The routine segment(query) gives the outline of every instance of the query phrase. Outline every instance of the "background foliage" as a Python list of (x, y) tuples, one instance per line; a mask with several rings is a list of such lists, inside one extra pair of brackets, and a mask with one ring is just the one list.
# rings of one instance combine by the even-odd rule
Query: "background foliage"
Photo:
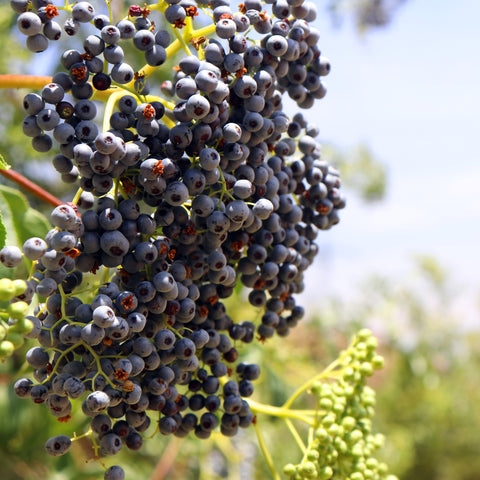
[[(381, 350), (386, 359), (386, 369), (372, 378), (371, 384), (377, 391), (376, 430), (387, 433), (387, 443), (381, 454), (400, 479), (471, 480), (479, 478), (480, 460), (476, 447), (480, 422), (477, 406), (480, 400), (480, 388), (475, 380), (480, 366), (480, 336), (462, 329), (460, 313), (453, 311), (450, 302), (456, 291), (448, 280), (448, 274), (430, 257), (415, 259), (410, 281), (398, 285), (396, 279), (379, 276), (366, 280), (356, 299), (347, 305), (332, 298), (321, 312), (310, 312), (309, 318), (287, 340), (275, 339), (262, 346), (250, 347), (246, 359), (262, 365), (263, 372), (255, 394), (264, 403), (281, 404), (297, 386), (327, 365), (347, 343), (351, 334), (360, 327), (370, 325), (380, 338)], [(20, 351), (0, 366), (0, 457), (2, 461), (2, 478), (9, 480), (25, 479), (76, 480), (92, 478), (99, 471), (95, 463), (88, 463), (88, 446), (76, 445), (70, 455), (55, 459), (45, 456), (43, 449), (45, 439), (52, 435), (72, 431), (72, 424), (63, 426), (39, 407), (14, 398), (10, 385), (26, 368)], [(121, 463), (126, 466), (127, 476), (156, 479), (258, 479), (269, 478), (251, 431), (231, 441), (220, 436), (211, 442), (156, 438), (146, 443), (141, 452), (122, 452)], [(14, 167), (60, 197), (67, 193), (48, 162), (33, 151), (21, 132), (22, 111), (19, 107), (25, 91), (0, 91), (0, 150)], [(352, 152), (332, 145), (326, 152), (341, 168), (348, 185), (367, 200), (381, 200), (386, 188), (386, 170), (366, 146), (359, 146)], [(327, 4), (335, 21), (351, 15), (360, 30), (388, 24), (393, 13), (404, 1), (356, 0), (336, 0)], [(27, 52), (17, 47), (18, 39), (13, 28), (13, 17), (3, 1), (0, 10), (1, 73), (34, 73), (39, 66), (31, 63)], [(278, 465), (296, 459), (292, 445), (284, 441), (288, 432), (279, 431), (280, 423), (272, 419), (263, 428)], [(233, 309), (246, 317), (254, 313), (246, 310), (240, 291)], [(82, 417), (74, 412), (72, 421), (78, 431), (83, 430)], [(2, 213), (5, 221), (5, 198), (2, 198)], [(29, 203), (41, 208), (32, 197)]]

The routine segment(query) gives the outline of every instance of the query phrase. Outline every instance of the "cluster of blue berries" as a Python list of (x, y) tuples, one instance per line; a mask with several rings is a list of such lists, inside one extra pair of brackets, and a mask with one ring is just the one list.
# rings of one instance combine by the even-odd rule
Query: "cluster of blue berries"
[[(339, 222), (338, 211), (345, 206), (338, 172), (321, 158), (317, 129), (299, 112), (291, 118), (283, 111), (282, 98), (287, 93), (302, 108), (309, 108), (327, 92), (321, 79), (331, 68), (317, 47), (318, 31), (309, 24), (317, 17), (314, 3), (302, 0), (246, 0), (234, 11), (228, 0), (164, 0), (149, 6), (130, 5), (128, 16), (114, 23), (110, 15), (98, 13), (89, 1), (56, 8), (51, 0), (11, 0), (12, 9), (19, 14), (17, 23), (30, 49), (39, 53), (62, 34), (54, 19), (62, 9), (71, 14), (62, 27), (68, 36), (84, 33), (83, 50), (67, 49), (61, 56), (62, 70), (39, 92), (25, 95), (23, 129), (37, 151), (46, 153), (59, 144), (52, 163), (64, 181), (80, 187), (74, 203), (57, 206), (50, 217), (54, 226), (45, 239), (31, 238), (20, 248), (8, 247), (0, 252), (0, 261), (13, 268), (26, 256), (36, 267), (20, 300), (30, 304), (35, 294), (42, 299), (31, 317), (31, 337), (39, 342), (27, 352), (27, 361), (34, 369), (34, 382), (24, 378), (15, 383), (16, 394), (47, 405), (52, 415), (68, 421), (72, 400), (81, 399), (84, 414), (91, 418), (91, 437), (98, 455), (115, 455), (123, 445), (136, 451), (142, 444), (142, 434), (150, 425), (149, 411), (161, 412), (157, 429), (165, 435), (208, 437), (217, 426), (228, 437), (254, 421), (247, 400), (260, 373), (258, 365), (238, 363), (237, 345), (288, 333), (305, 314), (293, 297), (304, 289), (303, 277), (318, 251), (316, 235)], [(260, 323), (232, 321), (221, 299), (230, 297), (239, 281), (250, 290), (248, 301), (263, 310)], [(181, 47), (191, 53), (180, 59), (170, 80), (161, 82), (155, 92), (155, 72)], [(69, 437), (57, 436), (47, 442), (46, 451), (54, 456), (65, 453), (72, 443)], [(143, 53), (146, 65), (138, 70), (124, 60), (127, 43)], [(89, 272), (103, 279), (85, 292), (84, 276)], [(115, 465), (105, 473), (105, 479), (123, 479), (123, 471)], [(192, 30), (199, 14), (214, 24)], [(103, 93), (107, 102), (104, 112), (97, 105)], [(271, 4), (271, 15), (262, 9)], [(103, 128), (97, 122), (102, 111)]]

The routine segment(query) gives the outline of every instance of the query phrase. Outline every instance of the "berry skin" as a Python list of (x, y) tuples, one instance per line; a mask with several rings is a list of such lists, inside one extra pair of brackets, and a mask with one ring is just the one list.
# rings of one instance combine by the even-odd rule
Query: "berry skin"
[(100, 412), (104, 410), (109, 406), (110, 400), (109, 396), (105, 393), (101, 391), (95, 391), (88, 395), (84, 402), (84, 403), (89, 410), (93, 412)]
[(17, 380), (14, 385), (14, 391), (16, 395), (20, 398), (27, 398), (30, 396), (30, 392), (32, 384), (32, 381), (28, 379), (24, 378)]
[(40, 33), (42, 28), (42, 23), (40, 17), (36, 13), (32, 12), (25, 12), (21, 13), (17, 19), (17, 26), (20, 32), (28, 36), (34, 36)]
[(109, 433), (101, 438), (100, 443), (100, 450), (101, 454), (107, 456), (114, 455), (119, 453), (122, 447), (122, 442), (119, 436), (113, 433)]
[(60, 205), (53, 210), (50, 216), (52, 223), (56, 226), (62, 229), (73, 229), (75, 226), (77, 221), (77, 217), (76, 213), (73, 208), (67, 205)]
[(48, 454), (52, 456), (60, 456), (66, 453), (70, 448), (72, 444), (70, 438), (64, 435), (58, 435), (47, 440), (45, 444), (45, 449)]
[(6, 246), (0, 250), (0, 261), (5, 267), (10, 268), (15, 268), (21, 263), (23, 256), (21, 251), (18, 247), (14, 246)]
[(124, 480), (125, 478), (125, 473), (122, 467), (115, 465), (113, 465), (107, 469), (104, 475), (104, 480)]
[(129, 247), (129, 243), (125, 236), (118, 231), (114, 230), (112, 231), (105, 231), (100, 238), (100, 244), (103, 251), (108, 254), (115, 257), (120, 256), (124, 256), (128, 251)]
[(75, 4), (72, 9), (72, 15), (73, 19), (79, 22), (84, 23), (90, 22), (95, 16), (95, 11), (93, 7), (90, 3), (85, 1), (82, 1)]

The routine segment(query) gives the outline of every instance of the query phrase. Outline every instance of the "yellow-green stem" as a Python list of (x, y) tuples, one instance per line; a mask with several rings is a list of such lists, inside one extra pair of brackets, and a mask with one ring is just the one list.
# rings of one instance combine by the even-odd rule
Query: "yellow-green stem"
[(285, 423), (286, 423), (287, 427), (294, 438), (297, 444), (304, 455), (307, 449), (297, 430), (290, 419), (284, 419)]
[(281, 480), (279, 475), (275, 468), (273, 460), (267, 447), (263, 436), (260, 428), (258, 420), (255, 424), (255, 430), (257, 437), (260, 449), (263, 455), (274, 480)]
[(77, 205), (79, 203), (81, 194), (83, 193), (83, 189), (82, 188), (78, 188), (76, 193), (72, 201), (73, 204)]
[(347, 355), (347, 351), (344, 351), (339, 357), (323, 370), (320, 374), (309, 380), (296, 390), (287, 401), (283, 405), (284, 408), (289, 408), (300, 395), (306, 391), (316, 382), (320, 380), (324, 379), (328, 377), (332, 377), (332, 371), (341, 365), (344, 359)]
[(310, 415), (306, 415), (304, 410), (291, 410), (287, 408), (283, 407), (278, 407), (267, 405), (262, 404), (250, 399), (248, 399), (249, 406), (254, 414), (261, 413), (280, 418), (285, 419), (296, 419), (301, 421), (305, 423), (310, 426), (314, 425), (313, 419)]
[(106, 103), (103, 124), (103, 131), (105, 132), (110, 129), (110, 119), (113, 113), (113, 111), (118, 100), (125, 95), (125, 91), (121, 90), (110, 95)]

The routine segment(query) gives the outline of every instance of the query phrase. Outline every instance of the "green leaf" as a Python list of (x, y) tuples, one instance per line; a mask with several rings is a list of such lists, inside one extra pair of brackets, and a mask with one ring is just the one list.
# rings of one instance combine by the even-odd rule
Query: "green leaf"
[(6, 234), (6, 229), (3, 222), (1, 211), (0, 212), (0, 249), (1, 249), (5, 246), (6, 242), (6, 238), (7, 232)]
[(6, 206), (13, 214), (11, 219), (16, 236), (17, 244), (25, 242), (29, 238), (33, 236), (44, 236), (50, 228), (50, 224), (44, 215), (29, 206), (27, 199), (21, 192), (13, 188), (2, 185), (0, 185), (0, 209), (3, 210), (2, 204)]
[[(51, 227), (45, 216), (36, 210), (30, 207), (26, 198), (21, 192), (13, 188), (4, 185), (0, 185), (0, 209), (1, 215), (0, 238), (0, 244), (16, 245), (21, 247), (28, 238), (36, 236), (43, 238)], [(0, 264), (0, 278), (17, 278), (24, 277), (26, 273), (26, 265), (23, 264), (15, 269), (9, 269)], [(2, 238), (2, 227), (6, 237)]]
[(1, 170), (5, 170), (10, 168), (10, 165), (5, 161), (4, 157), (0, 154), (0, 168)]

